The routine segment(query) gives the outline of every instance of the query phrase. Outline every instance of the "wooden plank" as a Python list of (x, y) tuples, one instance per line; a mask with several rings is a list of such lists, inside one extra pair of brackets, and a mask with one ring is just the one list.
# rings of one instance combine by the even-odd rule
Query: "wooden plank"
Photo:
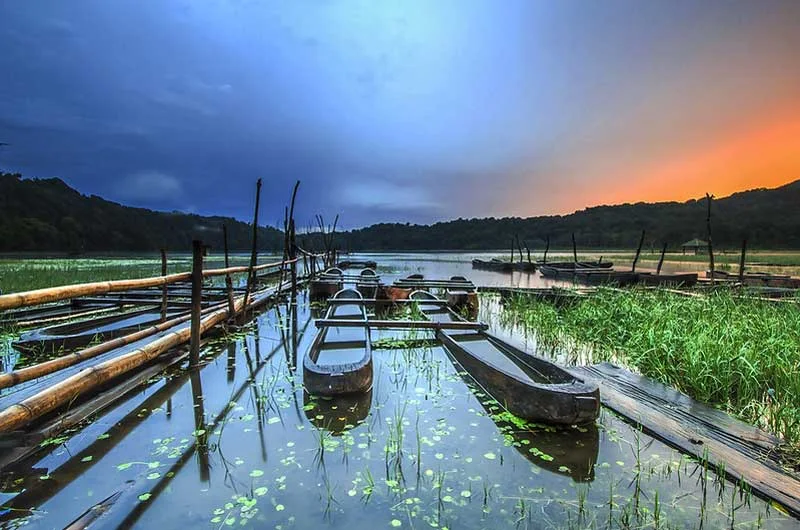
[[(396, 300), (368, 298), (366, 299), (355, 300), (349, 299), (328, 299), (327, 301), (328, 305), (351, 305), (355, 303), (366, 305), (387, 304), (406, 304), (410, 305), (419, 303), (418, 301), (407, 299)], [(443, 300), (438, 300), (436, 301), (425, 301), (424, 304), (429, 305), (447, 306), (447, 301)]]
[(420, 321), (396, 320), (371, 320), (365, 321), (361, 320), (339, 319), (317, 319), (316, 324), (317, 328), (330, 327), (365, 327), (391, 329), (428, 329), (439, 330), (443, 329), (456, 330), (485, 330), (489, 328), (487, 324), (475, 322), (442, 322)]
[[(775, 501), (796, 517), (800, 516), (800, 480), (782, 469), (775, 461), (772, 453), (777, 447), (779, 439), (702, 404), (674, 390), (611, 365), (604, 364), (574, 369), (580, 375), (598, 380), (601, 385), (601, 402), (640, 427), (643, 431), (686, 453), (717, 467), (723, 466), (728, 477), (748, 483), (759, 496)], [(661, 393), (666, 388), (671, 392)], [(669, 395), (676, 397), (673, 402)]]

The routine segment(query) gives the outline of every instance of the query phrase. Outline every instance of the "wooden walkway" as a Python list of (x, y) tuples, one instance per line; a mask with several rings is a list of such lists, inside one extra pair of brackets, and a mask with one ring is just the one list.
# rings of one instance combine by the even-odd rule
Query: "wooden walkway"
[(600, 384), (602, 404), (641, 427), (644, 432), (661, 440), (681, 451), (707, 461), (718, 469), (723, 466), (729, 478), (746, 482), (756, 494), (780, 504), (795, 517), (800, 517), (800, 477), (782, 468), (777, 461), (780, 440), (774, 436), (733, 418), (725, 413), (702, 404), (670, 387), (607, 363), (573, 369), (576, 375), (596, 380)]

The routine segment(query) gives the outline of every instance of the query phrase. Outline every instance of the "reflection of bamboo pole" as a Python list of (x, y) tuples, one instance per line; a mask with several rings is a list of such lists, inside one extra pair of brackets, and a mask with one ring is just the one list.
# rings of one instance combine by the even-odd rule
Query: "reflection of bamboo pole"
[(202, 482), (208, 482), (210, 477), (210, 466), (207, 446), (208, 434), (205, 423), (204, 400), (202, 388), (202, 382), (197, 364), (195, 365), (190, 374), (195, 430), (195, 436), (200, 446), (198, 462), (200, 478)]
[[(17, 404), (11, 406), (0, 412), (0, 433), (16, 430), (105, 383), (137, 368), (156, 358), (163, 353), (174, 347), (187, 342), (190, 338), (191, 327), (170, 333), (135, 350), (85, 369), (28, 398)], [(231, 316), (226, 307), (212, 312), (200, 321), (199, 331), (201, 335)], [(247, 308), (251, 308), (263, 302), (277, 290), (272, 289), (252, 301), (246, 308), (242, 297), (238, 298), (234, 304), (237, 313)]]
[[(105, 281), (47, 288), (4, 295), (0, 295), (0, 310), (12, 309), (21, 307), (41, 304), (85, 296), (90, 296), (153, 287), (159, 287), (163, 285), (189, 281), (191, 277), (191, 272), (183, 272), (169, 275), (137, 279)], [(250, 272), (250, 266), (239, 266), (222, 269), (203, 270), (203, 277), (211, 277), (239, 273)], [(279, 266), (287, 262), (281, 261), (256, 266), (252, 270), (261, 270), (267, 268)]]

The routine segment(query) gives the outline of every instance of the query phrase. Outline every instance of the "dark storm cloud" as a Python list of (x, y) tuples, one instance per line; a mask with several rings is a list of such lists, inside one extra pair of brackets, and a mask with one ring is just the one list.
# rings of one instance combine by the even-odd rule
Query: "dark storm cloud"
[(0, 7), (0, 140), (13, 144), (0, 153), (0, 165), (34, 177), (60, 176), (81, 191), (136, 205), (249, 218), (255, 178), (264, 177), (264, 219), (278, 221), (295, 179), (302, 180), (299, 216), (342, 214), (346, 227), (390, 219), (426, 222), (449, 217), (552, 212), (582, 206), (571, 199), (575, 189), (601, 182), (603, 186), (624, 185), (625, 169), (647, 161), (667, 159), (737, 123), (736, 116), (759, 114), (768, 102), (792, 100), (800, 86), (797, 62), (790, 60), (798, 43), (797, 2), (691, 2), (498, 2), (487, 1), (393, 2), (297, 2), (44, 0), (4, 2)]

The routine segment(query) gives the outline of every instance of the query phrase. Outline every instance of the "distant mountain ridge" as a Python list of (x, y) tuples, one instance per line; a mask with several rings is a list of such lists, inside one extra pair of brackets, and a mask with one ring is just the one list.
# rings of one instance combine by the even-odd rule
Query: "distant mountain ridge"
[[(247, 224), (230, 218), (148, 210), (126, 206), (97, 197), (82, 195), (59, 179), (24, 179), (18, 174), (0, 173), (0, 252), (51, 251), (55, 252), (154, 251), (160, 248), (181, 251), (191, 249), (191, 239), (199, 238), (216, 249), (222, 249), (222, 223), (227, 225), (230, 249), (249, 250), (251, 230)], [(636, 247), (642, 229), (647, 230), (646, 245), (658, 247), (665, 241), (673, 248), (693, 238), (706, 239), (706, 201), (699, 199), (682, 202), (641, 203), (591, 207), (571, 214), (522, 218), (518, 217), (459, 219), (427, 225), (382, 223), (337, 234), (336, 245), (341, 249), (357, 251), (376, 250), (484, 250), (510, 248), (512, 236), (517, 236), (537, 251), (541, 251), (546, 237), (550, 236), (551, 248), (571, 246), (571, 233), (575, 233), (579, 249)], [(749, 248), (800, 249), (800, 184), (800, 180), (773, 189), (763, 188), (740, 192), (713, 201), (712, 213), (713, 240), (716, 248), (737, 248), (746, 236)], [(259, 248), (270, 250), (282, 249), (283, 235), (279, 230), (264, 227), (259, 229)], [(312, 242), (316, 237), (312, 234), (299, 236), (302, 245), (322, 248)]]
[[(591, 207), (570, 214), (521, 218), (517, 217), (460, 219), (428, 225), (378, 224), (344, 233), (344, 248), (356, 250), (474, 250), (511, 248), (511, 237), (517, 235), (531, 247), (541, 251), (549, 235), (551, 247), (571, 248), (571, 235), (575, 232), (578, 248), (632, 248), (638, 244), (642, 229), (646, 230), (646, 245), (660, 248), (665, 241), (672, 249), (693, 238), (706, 239), (706, 200), (702, 198), (683, 202), (641, 203)], [(735, 193), (727, 197), (712, 200), (712, 239), (716, 248), (738, 248), (745, 237), (750, 248), (800, 249), (800, 179), (780, 187), (771, 189), (762, 188)]]
[[(98, 251), (155, 251), (162, 248), (178, 251), (190, 251), (192, 239), (198, 239), (218, 250), (223, 249), (222, 224), (227, 226), (229, 245), (232, 250), (245, 250), (251, 247), (252, 229), (248, 224), (231, 218), (202, 216), (175, 212), (161, 212), (126, 206), (97, 197), (83, 195), (58, 178), (42, 179), (22, 179), (19, 174), (0, 173), (0, 252), (46, 251), (76, 253)], [(260, 228), (258, 236), (260, 249), (276, 250), (283, 247), (283, 234), (274, 228)]]

